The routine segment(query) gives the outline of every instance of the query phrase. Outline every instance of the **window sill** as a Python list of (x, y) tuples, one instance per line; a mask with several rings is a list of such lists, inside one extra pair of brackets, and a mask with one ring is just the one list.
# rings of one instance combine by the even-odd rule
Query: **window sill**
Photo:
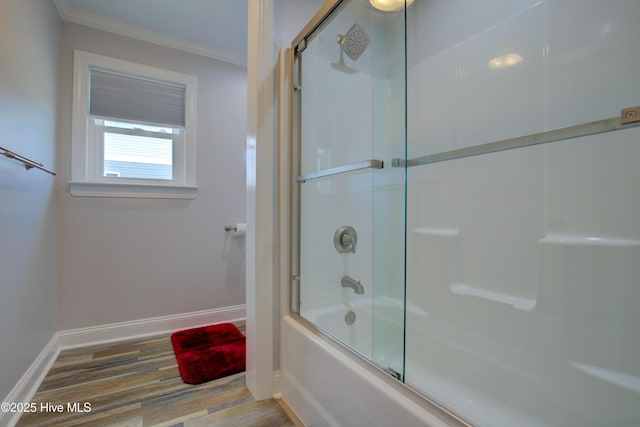
[(198, 187), (147, 184), (100, 183), (90, 182), (69, 182), (69, 190), (71, 195), (79, 197), (101, 197), (124, 198), (144, 198), (167, 199), (196, 199), (198, 190)]

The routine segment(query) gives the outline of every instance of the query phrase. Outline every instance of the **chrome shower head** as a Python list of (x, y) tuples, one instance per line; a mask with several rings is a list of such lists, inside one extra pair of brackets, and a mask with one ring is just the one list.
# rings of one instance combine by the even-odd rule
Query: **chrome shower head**
[(370, 43), (370, 39), (363, 27), (356, 22), (345, 35), (338, 35), (337, 41), (341, 46), (342, 50), (354, 61), (358, 59), (366, 49)]

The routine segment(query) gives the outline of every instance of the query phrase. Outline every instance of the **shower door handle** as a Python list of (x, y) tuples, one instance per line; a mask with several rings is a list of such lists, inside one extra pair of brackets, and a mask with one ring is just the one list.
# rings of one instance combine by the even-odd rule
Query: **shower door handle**
[(366, 169), (382, 169), (385, 163), (381, 160), (371, 159), (364, 161), (345, 165), (299, 176), (296, 177), (296, 183), (302, 183), (311, 180), (354, 171)]

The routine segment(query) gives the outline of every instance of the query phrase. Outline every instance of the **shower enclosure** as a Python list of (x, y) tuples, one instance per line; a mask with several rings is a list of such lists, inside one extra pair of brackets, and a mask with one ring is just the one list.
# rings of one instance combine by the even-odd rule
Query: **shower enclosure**
[[(374, 361), (393, 355), (396, 362), (393, 366), (379, 362), (397, 377), (402, 374), (404, 269), (404, 169), (388, 167), (383, 160), (404, 153), (405, 142), (404, 50), (404, 14), (377, 15), (365, 4), (358, 2), (343, 2), (334, 17), (326, 21), (312, 39), (305, 38), (306, 46), (296, 60), (297, 74), (294, 89), (298, 94), (300, 142), (296, 190), (301, 206), (299, 241), (299, 310), (300, 314), (355, 351)], [(372, 310), (390, 307), (384, 322)]]
[(292, 112), (293, 204), (291, 311), (300, 322), (358, 355), (416, 394), (455, 414), (467, 424), (490, 426), (627, 426), (640, 424), (640, 199), (640, 143), (640, 84), (636, 77), (640, 68), (640, 2), (586, 0), (456, 1), (416, 0), (391, 11), (380, 11), (364, 0), (329, 1), (292, 44)]

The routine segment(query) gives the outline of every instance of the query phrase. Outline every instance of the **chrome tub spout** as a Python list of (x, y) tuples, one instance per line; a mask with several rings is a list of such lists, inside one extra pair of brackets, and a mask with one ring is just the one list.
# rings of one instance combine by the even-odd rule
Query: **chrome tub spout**
[(343, 276), (341, 280), (341, 286), (347, 288), (352, 288), (356, 294), (364, 294), (364, 289), (363, 285), (359, 282), (348, 276)]

